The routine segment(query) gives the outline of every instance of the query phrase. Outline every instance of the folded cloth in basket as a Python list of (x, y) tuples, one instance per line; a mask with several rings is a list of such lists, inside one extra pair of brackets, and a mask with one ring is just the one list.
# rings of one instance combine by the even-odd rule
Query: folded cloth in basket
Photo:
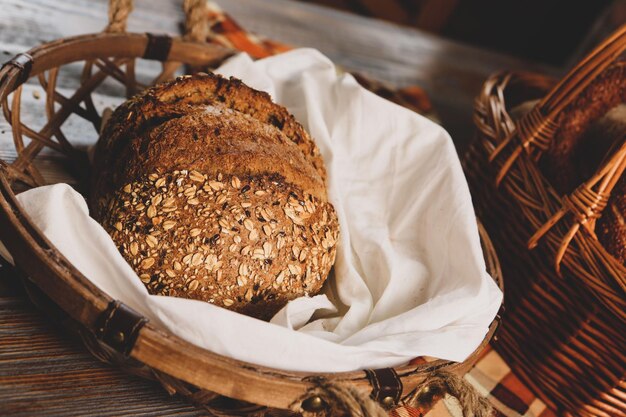
[(328, 170), (329, 198), (337, 210), (342, 233), (334, 273), (324, 295), (292, 301), (268, 323), (244, 316), (201, 301), (150, 295), (100, 225), (90, 218), (83, 198), (69, 186), (61, 184), (37, 188), (18, 195), (19, 200), (34, 221), (63, 255), (97, 286), (188, 341), (218, 353), (257, 364), (294, 371), (329, 372), (396, 366), (421, 355), (462, 361), (480, 344), (501, 303), (502, 294), (485, 269), (476, 222), (467, 185), (450, 136), (439, 126), (417, 114), (381, 98), (361, 87), (350, 74), (339, 75), (331, 61), (313, 49), (300, 49), (254, 62), (244, 54), (231, 58), (217, 72), (242, 78), (249, 86), (269, 92), (273, 99), (288, 108), (317, 141)]

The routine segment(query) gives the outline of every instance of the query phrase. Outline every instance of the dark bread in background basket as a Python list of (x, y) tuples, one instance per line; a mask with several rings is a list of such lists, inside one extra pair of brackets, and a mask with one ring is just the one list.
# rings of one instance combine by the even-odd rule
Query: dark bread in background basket
[(151, 293), (197, 299), (262, 319), (269, 319), (291, 299), (319, 293), (335, 260), (339, 229), (336, 214), (326, 195), (324, 166), (316, 145), (306, 132), (283, 107), (273, 103), (268, 95), (250, 88), (240, 81), (211, 74), (186, 76), (149, 89), (117, 108), (104, 128), (95, 153), (94, 174), (95, 182), (91, 196), (92, 215), (101, 222)]
[(608, 206), (606, 211), (598, 221), (596, 228), (596, 232), (599, 240), (607, 250), (610, 253), (619, 261), (626, 266), (626, 177), (622, 177), (615, 187), (614, 192), (608, 202)]
[(608, 132), (610, 125), (602, 129), (594, 128), (597, 123), (610, 110), (626, 101), (626, 61), (620, 59), (612, 64), (602, 72), (567, 105), (560, 113), (557, 119), (558, 129), (540, 161), (540, 167), (557, 191), (562, 194), (571, 193), (579, 185), (595, 173), (614, 143), (621, 139)]
[[(560, 114), (557, 120), (559, 127), (550, 146), (540, 161), (541, 169), (559, 193), (563, 194), (571, 192), (586, 179), (591, 177), (626, 141), (626, 114), (620, 106), (626, 102), (626, 61), (621, 57), (597, 76)], [(610, 195), (607, 206), (599, 215), (595, 229), (599, 240), (609, 253), (626, 266), (626, 176), (622, 174)]]
[[(626, 143), (619, 136), (598, 155), (590, 154), (581, 166), (580, 157), (586, 154), (575, 152), (588, 126), (612, 107), (623, 101), (624, 66), (618, 59), (626, 48), (626, 26), (623, 26), (559, 81), (539, 74), (508, 72), (497, 73), (486, 81), (475, 103), (474, 120), (478, 136), (463, 160), (477, 213), (494, 239), (507, 279), (507, 323), (494, 345), (516, 374), (551, 408), (564, 415), (597, 416), (626, 416), (626, 295), (626, 268), (599, 231), (611, 217), (611, 204), (623, 202), (623, 181), (626, 164)], [(522, 103), (538, 99), (538, 103), (525, 115), (516, 119), (514, 110)], [(593, 173), (584, 179), (576, 178), (583, 164)]]

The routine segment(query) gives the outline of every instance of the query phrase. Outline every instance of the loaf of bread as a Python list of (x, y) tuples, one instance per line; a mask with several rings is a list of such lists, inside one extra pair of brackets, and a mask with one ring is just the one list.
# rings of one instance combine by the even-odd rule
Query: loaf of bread
[(596, 226), (596, 233), (599, 240), (607, 251), (619, 261), (626, 266), (626, 175), (622, 175), (621, 179), (618, 183), (613, 191), (608, 204)]
[(269, 95), (252, 89), (236, 79), (227, 79), (210, 74), (186, 77), (149, 89), (120, 106), (113, 114), (104, 129), (95, 152), (93, 192), (90, 199), (92, 214), (112, 236), (120, 251), (152, 294), (168, 295), (202, 300), (262, 319), (270, 318), (291, 299), (319, 292), (334, 262), (339, 231), (336, 213), (327, 198), (324, 166), (317, 147), (303, 128), (284, 108), (272, 102)]
[[(563, 110), (558, 119), (559, 128), (549, 148), (543, 157), (540, 164), (543, 172), (558, 192), (568, 194), (581, 184), (591, 178), (606, 161), (626, 140), (626, 108), (623, 104), (626, 100), (626, 61), (618, 60), (601, 73), (593, 82), (580, 93), (578, 97)], [(607, 251), (626, 266), (626, 172), (612, 191), (608, 204), (596, 225), (596, 235)]]
[[(587, 158), (580, 157), (577, 164), (581, 174), (586, 178), (591, 178), (606, 159), (610, 156), (626, 142), (626, 105), (623, 104), (614, 108), (599, 120), (592, 124), (581, 142), (581, 155), (586, 154)], [(612, 191), (608, 203), (596, 225), (596, 233), (599, 240), (607, 250), (611, 254), (623, 264), (626, 265), (626, 173), (623, 173), (620, 179)]]
[(563, 194), (569, 193), (588, 178), (583, 175), (590, 170), (594, 172), (611, 145), (610, 141), (602, 140), (603, 135), (595, 135), (596, 141), (590, 142), (590, 137), (585, 135), (589, 130), (591, 126), (610, 110), (626, 100), (626, 61), (620, 60), (610, 66), (579, 94), (577, 98), (560, 113), (557, 120), (559, 127), (552, 142), (540, 161), (541, 168), (557, 191)]

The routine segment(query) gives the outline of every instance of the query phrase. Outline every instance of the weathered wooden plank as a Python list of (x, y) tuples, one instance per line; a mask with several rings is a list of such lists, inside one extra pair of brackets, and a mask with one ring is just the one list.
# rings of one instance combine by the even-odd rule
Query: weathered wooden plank
[(163, 415), (178, 416), (198, 416), (204, 414), (178, 397), (169, 397), (157, 383), (131, 376), (97, 361), (75, 340), (67, 335), (21, 298), (0, 296), (0, 415), (9, 416), (55, 415), (72, 416), (96, 415), (107, 416), (138, 415), (149, 416)]
[[(429, 93), (444, 124), (461, 149), (469, 140), (471, 129), (471, 112), (473, 99), (485, 78), (492, 72), (507, 68), (530, 68), (553, 72), (555, 71), (513, 58), (444, 40), (426, 33), (380, 21), (335, 11), (315, 5), (296, 3), (285, 0), (245, 0), (231, 1), (217, 0), (219, 4), (247, 28), (277, 40), (300, 46), (315, 47), (347, 69), (362, 72), (397, 85), (420, 85)], [(42, 41), (99, 30), (106, 24), (106, 0), (31, 0), (27, 2), (20, 0), (0, 0), (3, 15), (0, 19), (0, 50), (5, 50), (12, 54), (29, 48)], [(179, 0), (135, 0), (135, 9), (129, 21), (129, 30), (176, 33), (182, 20)], [(76, 73), (60, 77), (60, 85), (64, 86)]]
[(335, 62), (350, 70), (360, 71), (377, 79), (390, 82), (398, 86), (415, 85), (423, 87), (429, 94), (442, 121), (443, 126), (450, 132), (458, 148), (462, 150), (471, 138), (472, 125), (471, 118), (473, 101), (486, 77), (492, 73), (504, 69), (530, 69), (553, 73), (557, 70), (511, 57), (452, 42), (418, 30), (400, 27), (393, 24), (307, 4), (297, 7), (289, 7), (289, 2), (284, 0), (265, 2), (261, 0), (239, 0), (219, 3), (246, 28), (284, 42), (317, 48)]

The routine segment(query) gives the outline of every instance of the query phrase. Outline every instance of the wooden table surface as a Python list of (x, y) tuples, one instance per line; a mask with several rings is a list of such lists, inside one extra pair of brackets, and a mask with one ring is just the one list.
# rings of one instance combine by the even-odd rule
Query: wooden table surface
[[(471, 137), (471, 111), (473, 99), (485, 78), (494, 71), (510, 68), (555, 71), (512, 58), (450, 42), (418, 31), (311, 5), (280, 0), (217, 0), (219, 4), (246, 28), (290, 44), (317, 48), (346, 69), (355, 70), (397, 85), (419, 85), (428, 92), (441, 119), (461, 152)], [(3, 266), (0, 270), (0, 415), (21, 416), (44, 415), (203, 415), (179, 398), (171, 398), (156, 384), (126, 375), (100, 363), (89, 355), (84, 347), (32, 306), (16, 282), (15, 273)], [(105, 24), (107, 2), (103, 0), (0, 0), (0, 62), (41, 43), (74, 34), (99, 31)], [(179, 0), (136, 0), (129, 31), (177, 33), (182, 17)], [(0, 123), (0, 158), (10, 160), (14, 157), (8, 125), (3, 119)], [(25, 106), (35, 105), (37, 93), (23, 95)], [(47, 173), (53, 181), (65, 180), (52, 166)], [(59, 80), (60, 84), (73, 82), (70, 75)]]

